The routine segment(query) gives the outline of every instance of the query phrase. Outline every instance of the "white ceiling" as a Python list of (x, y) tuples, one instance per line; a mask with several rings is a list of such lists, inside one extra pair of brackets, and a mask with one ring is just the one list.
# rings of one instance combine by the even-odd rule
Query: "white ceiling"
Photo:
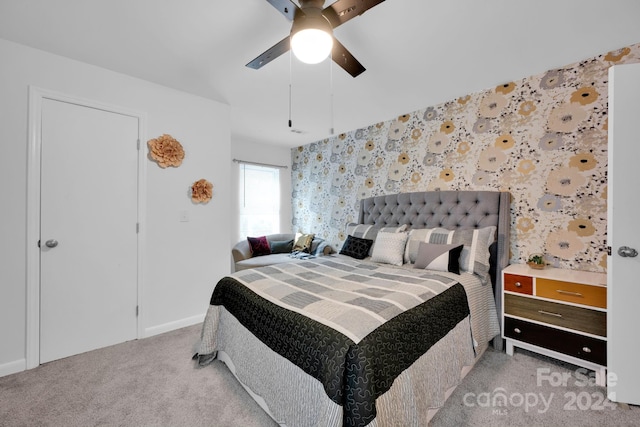
[[(0, 0), (0, 37), (12, 41), (225, 103), (231, 106), (232, 138), (292, 147), (329, 137), (332, 125), (336, 133), (349, 131), (507, 82), (519, 79), (629, 45), (640, 42), (640, 0), (388, 0), (336, 29), (335, 35), (368, 70), (355, 79), (329, 61), (316, 65), (305, 65), (285, 54), (259, 70), (248, 69), (245, 64), (286, 36), (291, 24), (265, 0)], [(303, 132), (294, 134), (288, 126), (290, 80), (292, 84), (292, 128)]]

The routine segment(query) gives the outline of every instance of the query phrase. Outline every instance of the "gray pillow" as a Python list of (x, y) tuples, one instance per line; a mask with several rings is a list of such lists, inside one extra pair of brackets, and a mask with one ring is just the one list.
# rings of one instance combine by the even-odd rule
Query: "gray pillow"
[(420, 242), (414, 268), (425, 269), (440, 271), (445, 271), (460, 274), (459, 258), (463, 248), (463, 244), (432, 244), (424, 242)]
[(292, 251), (293, 245), (293, 239), (285, 241), (269, 241), (270, 246), (272, 255), (273, 254), (282, 253), (289, 253)]
[(411, 230), (404, 254), (406, 263), (415, 262), (419, 242), (424, 242), (438, 244), (463, 244), (463, 249), (460, 258), (460, 270), (478, 275), (485, 281), (489, 279), (488, 275), (489, 271), (489, 246), (495, 241), (496, 235), (496, 226), (490, 226), (478, 229), (450, 230), (441, 228), (427, 229), (415, 229)]

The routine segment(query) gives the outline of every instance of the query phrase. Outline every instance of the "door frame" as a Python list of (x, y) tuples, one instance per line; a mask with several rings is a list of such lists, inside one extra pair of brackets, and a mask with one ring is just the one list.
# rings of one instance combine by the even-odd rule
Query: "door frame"
[(44, 98), (133, 117), (138, 120), (138, 153), (137, 214), (138, 231), (137, 236), (137, 296), (138, 312), (136, 329), (138, 338), (144, 337), (143, 320), (144, 311), (142, 307), (143, 261), (145, 237), (144, 219), (146, 215), (146, 163), (142, 154), (141, 141), (145, 141), (146, 114), (141, 112), (118, 106), (106, 104), (33, 86), (28, 86), (28, 148), (27, 156), (26, 259), (26, 368), (31, 369), (40, 365), (40, 249), (37, 244), (40, 239), (41, 150), (42, 144), (42, 106)]

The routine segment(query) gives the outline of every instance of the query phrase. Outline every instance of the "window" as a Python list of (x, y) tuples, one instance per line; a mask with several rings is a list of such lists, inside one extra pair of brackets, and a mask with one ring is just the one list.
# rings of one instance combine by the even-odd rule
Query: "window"
[(280, 224), (280, 185), (279, 168), (245, 163), (241, 163), (239, 169), (240, 173), (239, 182), (240, 219), (239, 224), (239, 230), (241, 238), (249, 236), (261, 236), (279, 232)]

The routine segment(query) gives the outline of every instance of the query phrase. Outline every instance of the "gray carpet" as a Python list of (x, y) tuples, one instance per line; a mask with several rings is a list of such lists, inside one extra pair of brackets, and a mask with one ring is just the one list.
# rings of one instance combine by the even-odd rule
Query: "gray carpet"
[[(32, 370), (0, 378), (0, 426), (18, 426), (260, 426), (271, 427), (276, 424), (254, 403), (221, 362), (216, 362), (205, 368), (195, 368), (191, 356), (199, 334), (199, 326), (193, 326), (150, 338), (126, 343), (48, 363)], [(512, 357), (489, 350), (435, 416), (430, 425), (434, 427), (465, 426), (640, 426), (640, 408), (625, 409), (599, 402), (605, 390), (592, 385), (580, 386), (581, 377), (575, 375), (575, 367), (522, 351)], [(565, 386), (554, 386), (543, 380), (539, 387), (537, 368), (544, 369), (553, 380), (565, 373), (572, 373)], [(494, 399), (501, 391), (507, 402)], [(572, 404), (571, 392), (577, 397)], [(552, 401), (548, 408), (544, 403)]]

